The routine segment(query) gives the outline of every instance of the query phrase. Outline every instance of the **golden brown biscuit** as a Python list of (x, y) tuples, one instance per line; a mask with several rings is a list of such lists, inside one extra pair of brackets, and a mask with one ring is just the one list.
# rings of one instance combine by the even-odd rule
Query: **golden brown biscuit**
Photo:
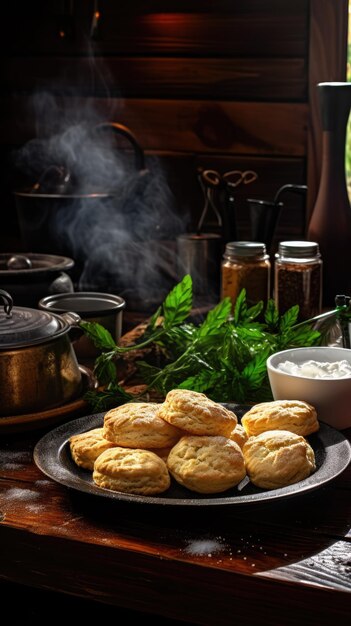
[(278, 400), (275, 401), (259, 403), (254, 406), (242, 417), (241, 422), (246, 432), (249, 436), (256, 435), (268, 430), (288, 430), (297, 434), (304, 436), (308, 435), (319, 430), (319, 424), (316, 409), (311, 405), (306, 402), (297, 400)]
[(182, 430), (195, 435), (216, 435), (229, 436), (237, 423), (237, 418), (235, 413), (208, 398), (205, 394), (189, 390), (181, 389), (174, 389), (167, 393), (165, 400), (159, 407), (157, 414), (164, 420)]
[(89, 431), (77, 434), (70, 437), (69, 442), (71, 455), (74, 461), (77, 465), (86, 469), (92, 470), (96, 459), (102, 452), (116, 445), (106, 440), (103, 436), (103, 427), (99, 428), (96, 428)]
[(233, 431), (231, 433), (229, 437), (232, 441), (234, 441), (242, 448), (244, 444), (248, 439), (248, 436), (245, 430), (241, 424), (237, 424)]
[(314, 451), (305, 438), (289, 431), (281, 430), (270, 430), (249, 438), (243, 447), (243, 453), (245, 460), (247, 473), (252, 483), (258, 487), (269, 489), (274, 489), (298, 482), (309, 476), (316, 468)]
[(183, 433), (174, 426), (166, 422), (156, 414), (160, 405), (156, 403), (131, 402), (110, 410), (105, 414), (103, 430), (106, 439), (120, 446), (132, 448), (140, 448), (144, 449), (172, 447), (179, 439)]
[(108, 489), (128, 493), (140, 495), (155, 495), (166, 491), (170, 485), (170, 476), (165, 462), (157, 455), (147, 450), (141, 449), (124, 448), (117, 446), (102, 453), (97, 459), (94, 465), (93, 476), (93, 481), (99, 486)]
[(170, 452), (167, 461), (168, 469), (176, 481), (190, 490), (205, 494), (217, 493), (225, 491), (238, 484), (245, 477), (246, 472), (243, 454), (237, 443), (223, 436), (190, 436), (183, 436)]

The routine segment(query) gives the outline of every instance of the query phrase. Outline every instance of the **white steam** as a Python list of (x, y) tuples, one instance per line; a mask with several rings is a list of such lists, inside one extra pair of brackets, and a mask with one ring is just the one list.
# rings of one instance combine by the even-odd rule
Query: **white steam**
[(38, 136), (16, 153), (16, 165), (31, 183), (31, 189), (22, 200), (24, 210), (26, 201), (35, 204), (35, 214), (28, 209), (28, 230), (42, 228), (42, 235), (36, 242), (37, 249), (33, 251), (69, 256), (75, 260), (78, 273), (76, 284), (78, 290), (108, 291), (125, 297), (127, 304), (146, 309), (159, 304), (178, 279), (176, 253), (176, 236), (185, 231), (186, 225), (178, 210), (159, 160), (149, 157), (146, 169), (138, 169), (138, 152), (125, 136), (117, 137), (113, 129), (100, 132), (98, 127), (104, 120), (87, 104), (77, 110), (72, 99), (70, 108), (59, 106), (57, 99), (48, 93), (36, 97), (36, 114), (38, 121)]

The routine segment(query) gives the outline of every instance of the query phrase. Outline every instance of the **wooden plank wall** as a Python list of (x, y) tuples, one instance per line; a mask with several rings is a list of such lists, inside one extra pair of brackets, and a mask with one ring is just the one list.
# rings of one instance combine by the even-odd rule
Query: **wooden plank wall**
[[(1, 228), (0, 248), (5, 251), (21, 247), (12, 192), (24, 182), (14, 164), (15, 151), (42, 132), (50, 132), (47, 113), (32, 108), (40, 93), (50, 94), (50, 106), (59, 116), (72, 110), (82, 116), (93, 111), (92, 119), (115, 121), (124, 124), (133, 131), (145, 153), (148, 163), (157, 157), (164, 168), (180, 215), (190, 216), (189, 230), (197, 223), (204, 202), (198, 179), (198, 168), (218, 170), (222, 174), (231, 169), (254, 170), (258, 179), (251, 184), (237, 187), (235, 196), (240, 238), (250, 238), (247, 197), (272, 200), (280, 186), (288, 183), (307, 184), (309, 135), (311, 124), (310, 56), (314, 64), (313, 80), (318, 82), (318, 64), (311, 51), (311, 27), (316, 32), (315, 19), (311, 25), (311, 13), (318, 16), (319, 28), (326, 30), (335, 14), (344, 25), (347, 1), (322, 0), (323, 12), (315, 0), (241, 0), (130, 0), (126, 3), (101, 0), (32, 1), (25, 3), (14, 0), (6, 10), (6, 29), (11, 33), (1, 57), (2, 84), (0, 130), (2, 181), (8, 225)], [(308, 202), (303, 195), (288, 194), (274, 241), (304, 237)], [(329, 50), (339, 33), (335, 29), (332, 39), (325, 43)], [(317, 177), (318, 157), (310, 178)], [(94, 10), (99, 10), (99, 19), (93, 23)], [(340, 68), (341, 53), (333, 65)], [(328, 60), (321, 74), (327, 74)], [(325, 44), (319, 42), (321, 55)]]

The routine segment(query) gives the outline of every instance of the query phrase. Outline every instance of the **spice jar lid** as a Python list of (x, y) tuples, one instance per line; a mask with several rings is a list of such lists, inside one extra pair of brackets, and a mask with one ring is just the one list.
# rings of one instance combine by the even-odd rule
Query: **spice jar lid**
[(278, 250), (278, 254), (285, 257), (304, 258), (312, 258), (320, 255), (318, 243), (309, 241), (284, 241), (279, 243)]
[(266, 246), (263, 242), (241, 241), (236, 241), (227, 243), (225, 249), (225, 256), (229, 256), (233, 255), (246, 257), (249, 256), (266, 255)]

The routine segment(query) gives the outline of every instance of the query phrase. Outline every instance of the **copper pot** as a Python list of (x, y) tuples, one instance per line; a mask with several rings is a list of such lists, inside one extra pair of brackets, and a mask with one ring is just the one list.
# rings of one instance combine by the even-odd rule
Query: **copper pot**
[(9, 416), (47, 410), (74, 400), (82, 393), (82, 375), (69, 335), (70, 328), (81, 320), (77, 314), (69, 313), (61, 316), (39, 310), (22, 307), (13, 307), (13, 300), (9, 293), (0, 288), (0, 297), (4, 303), (4, 310), (0, 312), (0, 416)]

